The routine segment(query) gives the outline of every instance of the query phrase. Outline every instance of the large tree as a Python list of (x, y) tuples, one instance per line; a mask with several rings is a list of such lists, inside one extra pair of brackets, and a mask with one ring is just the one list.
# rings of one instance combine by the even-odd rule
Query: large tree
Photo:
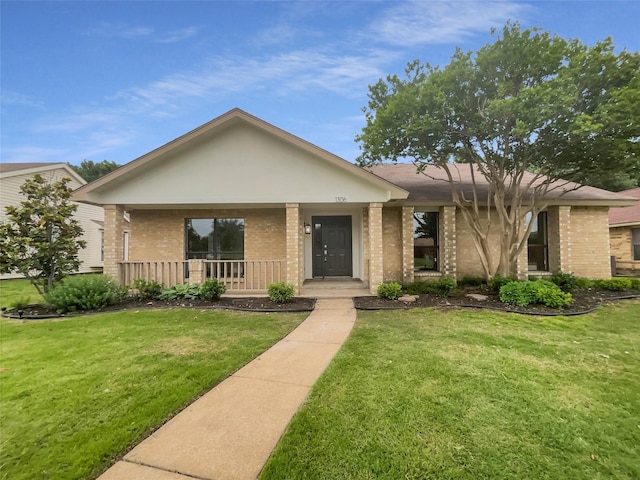
[(18, 273), (24, 275), (35, 287), (40, 294), (47, 293), (55, 283), (69, 274), (77, 271), (80, 265), (78, 257), (79, 250), (86, 247), (86, 242), (80, 239), (83, 229), (73, 215), (78, 207), (70, 201), (73, 190), (67, 184), (71, 181), (67, 177), (53, 183), (38, 174), (25, 181), (21, 188), (21, 192), (26, 198), (19, 206), (6, 206), (8, 220), (0, 225), (0, 273)]
[[(603, 179), (612, 173), (629, 172), (638, 164), (640, 129), (640, 54), (623, 51), (616, 54), (610, 38), (589, 47), (577, 40), (566, 40), (538, 29), (522, 30), (518, 24), (508, 23), (500, 33), (493, 31), (494, 41), (474, 53), (456, 50), (449, 64), (443, 68), (422, 64), (417, 60), (408, 64), (404, 80), (393, 74), (369, 87), (369, 102), (365, 110), (367, 124), (357, 139), (363, 152), (358, 160), (363, 167), (386, 161), (413, 161), (419, 173), (442, 179), (441, 174), (432, 175), (436, 167), (451, 185), (452, 199), (473, 233), (474, 242), (487, 278), (491, 278), (497, 273), (507, 276), (515, 274), (517, 257), (524, 249), (536, 214), (546, 207), (549, 199), (577, 187), (562, 180)], [(489, 238), (489, 231), (498, 231), (500, 240), (496, 253)], [(467, 185), (461, 186), (461, 178), (467, 179)]]
[(84, 159), (79, 166), (69, 164), (69, 166), (75, 170), (82, 178), (88, 182), (91, 182), (111, 172), (120, 167), (116, 162), (104, 160), (100, 162), (96, 162)]

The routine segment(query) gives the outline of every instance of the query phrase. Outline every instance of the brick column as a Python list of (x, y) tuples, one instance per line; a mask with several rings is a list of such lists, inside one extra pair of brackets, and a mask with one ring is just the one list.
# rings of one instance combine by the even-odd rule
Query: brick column
[(382, 203), (369, 203), (368, 214), (369, 238), (368, 238), (370, 258), (369, 265), (369, 285), (370, 293), (376, 294), (378, 286), (383, 282), (383, 252), (382, 229)]
[(363, 271), (362, 280), (369, 286), (369, 278), (370, 256), (369, 231), (369, 210), (366, 206), (363, 210)]
[(188, 284), (202, 284), (205, 279), (204, 262), (200, 259), (191, 259), (188, 261), (189, 267), (189, 275)]
[(408, 283), (412, 283), (414, 280), (414, 230), (413, 223), (414, 207), (402, 207), (402, 270), (403, 282)]
[(443, 276), (450, 276), (457, 280), (457, 256), (456, 233), (456, 206), (444, 206), (440, 208), (440, 270)]
[(119, 262), (123, 261), (124, 257), (124, 209), (122, 205), (104, 205), (104, 266), (103, 270), (104, 274), (113, 278), (121, 282)]
[(570, 236), (571, 228), (571, 206), (553, 206), (548, 208), (547, 219), (549, 265), (549, 271), (554, 272), (559, 271), (567, 273), (572, 273), (571, 251), (571, 240)]
[(286, 269), (286, 282), (292, 284), (294, 287), (296, 295), (300, 293), (300, 253), (301, 247), (300, 217), (299, 204), (295, 203), (286, 203), (286, 258), (287, 262)]

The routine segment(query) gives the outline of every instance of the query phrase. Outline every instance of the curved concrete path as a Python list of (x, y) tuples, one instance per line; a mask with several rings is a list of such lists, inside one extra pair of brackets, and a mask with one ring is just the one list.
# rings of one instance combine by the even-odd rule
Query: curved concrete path
[(194, 480), (255, 480), (293, 416), (306, 398), (312, 386), (330, 362), (350, 333), (355, 321), (356, 315), (351, 298), (319, 299), (314, 310), (305, 321), (285, 338), (214, 388), (177, 415), (136, 447), (100, 477), (100, 480)]

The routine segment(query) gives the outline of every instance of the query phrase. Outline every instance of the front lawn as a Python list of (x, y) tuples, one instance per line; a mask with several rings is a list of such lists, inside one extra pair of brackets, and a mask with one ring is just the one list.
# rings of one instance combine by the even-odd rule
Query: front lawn
[(433, 310), (360, 312), (352, 335), (312, 391), (310, 398), (295, 418), (262, 473), (261, 479), (525, 479), (640, 479), (640, 301), (610, 305), (586, 316), (545, 318), (471, 310)]
[(172, 414), (225, 378), (287, 334), (305, 318), (306, 314), (258, 314), (198, 309), (155, 310), (129, 311), (61, 319), (22, 322), (0, 319), (0, 409), (1, 413), (0, 458), (0, 479), (75, 479), (95, 477), (113, 462), (115, 458), (146, 436)]

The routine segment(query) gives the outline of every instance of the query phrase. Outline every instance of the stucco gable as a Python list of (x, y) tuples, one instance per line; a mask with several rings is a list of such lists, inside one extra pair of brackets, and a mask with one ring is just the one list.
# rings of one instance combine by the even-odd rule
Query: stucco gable
[(250, 204), (314, 203), (355, 202), (385, 202), (392, 199), (406, 198), (407, 194), (404, 190), (280, 129), (238, 110), (234, 110), (146, 155), (76, 192), (76, 199), (96, 204), (120, 204), (141, 208), (160, 205)]

